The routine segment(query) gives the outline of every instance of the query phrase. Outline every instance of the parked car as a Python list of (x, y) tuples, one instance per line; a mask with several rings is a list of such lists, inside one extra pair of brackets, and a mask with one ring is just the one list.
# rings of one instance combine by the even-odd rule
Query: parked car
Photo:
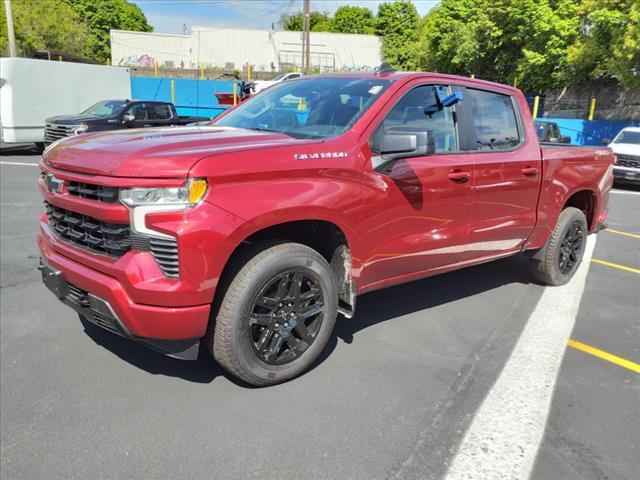
[(640, 184), (640, 127), (627, 127), (620, 131), (609, 146), (616, 155), (616, 161), (613, 168), (613, 173), (616, 181), (622, 183)]
[(542, 121), (534, 121), (535, 126), (538, 139), (541, 143), (570, 143), (572, 139), (568, 136), (561, 135), (559, 126), (556, 122)]
[(65, 139), (45, 152), (39, 186), (46, 203), (38, 235), (43, 281), (56, 296), (79, 313), (84, 320), (172, 356), (194, 360), (201, 340), (222, 367), (251, 385), (271, 385), (302, 374), (320, 354), (331, 335), (338, 312), (348, 318), (354, 315), (359, 294), (521, 253), (530, 256), (533, 277), (544, 284), (561, 285), (569, 281), (580, 264), (589, 232), (596, 232), (606, 217), (614, 156), (608, 147), (540, 146), (524, 95), (515, 88), (484, 81), (440, 74), (383, 72), (322, 75), (281, 83), (222, 114), (211, 126), (99, 132)]
[(176, 126), (208, 120), (209, 117), (179, 116), (173, 104), (169, 102), (138, 100), (117, 99), (100, 101), (79, 114), (50, 117), (46, 119), (44, 140), (46, 145), (65, 137), (76, 134), (119, 129), (149, 127)]
[(130, 72), (128, 68), (88, 64), (18, 58), (0, 58), (0, 140), (4, 143), (34, 143), (43, 151), (45, 144), (45, 123), (47, 118), (53, 115), (72, 114), (82, 111), (104, 98), (127, 98), (131, 96), (131, 87)]
[(265, 81), (266, 80), (259, 81), (255, 81), (255, 93), (259, 93), (259, 92), (276, 84), (282, 82), (295, 79), (302, 77), (303, 74), (298, 72), (291, 72), (289, 73), (284, 73), (275, 77), (273, 80)]

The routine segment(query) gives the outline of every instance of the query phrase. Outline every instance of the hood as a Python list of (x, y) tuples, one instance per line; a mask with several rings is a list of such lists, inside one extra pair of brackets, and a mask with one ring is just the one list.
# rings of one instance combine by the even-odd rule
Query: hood
[(627, 143), (612, 143), (608, 145), (616, 155), (625, 155), (640, 156), (640, 145)]
[(76, 125), (97, 120), (102, 120), (106, 117), (102, 117), (91, 115), (75, 114), (77, 115), (67, 115), (51, 117), (46, 119), (45, 123), (52, 123), (62, 125)]
[(208, 127), (172, 127), (137, 129), (93, 133), (69, 137), (57, 142), (44, 153), (44, 161), (53, 168), (89, 174), (125, 177), (167, 178), (184, 178), (195, 163), (204, 157), (232, 152), (301, 144), (318, 143), (318, 140), (298, 140), (280, 133), (264, 132), (226, 127), (206, 126)]

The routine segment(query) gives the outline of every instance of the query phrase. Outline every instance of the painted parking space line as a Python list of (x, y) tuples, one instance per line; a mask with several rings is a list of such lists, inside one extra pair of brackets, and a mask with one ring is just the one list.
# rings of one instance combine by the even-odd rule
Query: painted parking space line
[(596, 242), (596, 236), (592, 235), (588, 238), (583, 261), (572, 279), (565, 286), (545, 288), (500, 375), (477, 411), (447, 472), (444, 480), (492, 480), (498, 478), (528, 479), (531, 474), (539, 447), (542, 441), (556, 381), (568, 340), (574, 325), (585, 286), (591, 258)]
[(612, 363), (640, 374), (640, 364), (634, 362), (630, 360), (609, 353), (591, 346), (582, 343), (572, 339), (568, 339), (567, 345), (575, 349), (580, 350), (589, 354), (595, 356)]
[(599, 259), (593, 258), (590, 260), (594, 263), (600, 264), (606, 266), (626, 271), (633, 273), (640, 274), (640, 269), (637, 269), (623, 265)]
[(631, 233), (617, 230), (609, 228), (606, 228), (605, 231), (611, 233), (623, 236), (628, 236), (628, 237), (640, 239), (640, 234)]
[(640, 195), (640, 191), (620, 190), (618, 190), (614, 189), (609, 192), (613, 194), (632, 195)]
[(37, 167), (40, 165), (36, 163), (18, 162), (4, 161), (0, 161), (0, 165), (11, 165), (28, 166), (32, 166)]

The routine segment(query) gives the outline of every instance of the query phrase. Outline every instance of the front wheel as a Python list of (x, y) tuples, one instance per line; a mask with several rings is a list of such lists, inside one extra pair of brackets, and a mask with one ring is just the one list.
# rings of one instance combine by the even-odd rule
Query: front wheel
[(546, 284), (555, 286), (567, 283), (575, 273), (582, 260), (586, 245), (588, 230), (587, 222), (584, 213), (579, 209), (572, 207), (568, 207), (561, 212), (557, 224), (546, 245), (542, 258), (532, 260), (531, 269), (533, 276), (539, 281)]
[(283, 382), (303, 373), (318, 356), (327, 343), (336, 320), (338, 299), (333, 272), (324, 258), (314, 250), (301, 244), (284, 243), (265, 248), (257, 254), (249, 255), (227, 289), (216, 316), (214, 328), (207, 335), (205, 340), (217, 362), (230, 373), (252, 385), (263, 386)]

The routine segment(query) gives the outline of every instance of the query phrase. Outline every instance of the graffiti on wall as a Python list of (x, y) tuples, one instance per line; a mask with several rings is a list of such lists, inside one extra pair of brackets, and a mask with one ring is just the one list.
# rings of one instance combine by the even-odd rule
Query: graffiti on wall
[(153, 68), (155, 65), (155, 59), (147, 54), (139, 55), (132, 55), (128, 57), (124, 57), (120, 59), (119, 64), (121, 66), (144, 67), (148, 67)]

